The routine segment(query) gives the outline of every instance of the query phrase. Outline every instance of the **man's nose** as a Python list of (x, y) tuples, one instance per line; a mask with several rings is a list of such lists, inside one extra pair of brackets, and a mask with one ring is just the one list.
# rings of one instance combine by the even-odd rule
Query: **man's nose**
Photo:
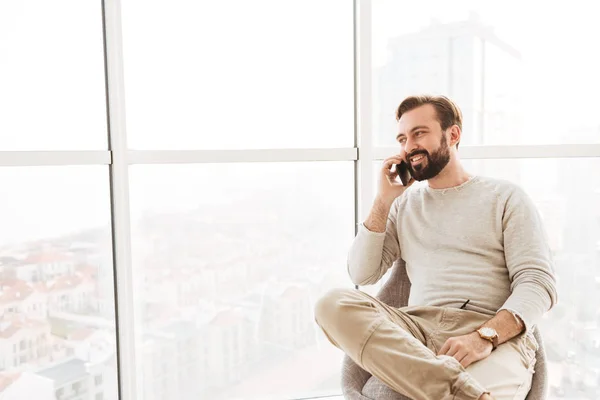
[(405, 155), (409, 155), (410, 154), (415, 150), (417, 149), (417, 147), (414, 142), (409, 139), (407, 139), (404, 149), (405, 151)]

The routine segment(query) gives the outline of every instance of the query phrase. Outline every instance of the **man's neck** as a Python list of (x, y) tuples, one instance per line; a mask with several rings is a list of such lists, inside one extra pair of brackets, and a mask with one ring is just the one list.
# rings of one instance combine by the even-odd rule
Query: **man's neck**
[(472, 176), (467, 172), (465, 170), (457, 159), (455, 159), (450, 161), (446, 167), (435, 177), (427, 181), (429, 186), (431, 189), (445, 189), (458, 186), (468, 181)]

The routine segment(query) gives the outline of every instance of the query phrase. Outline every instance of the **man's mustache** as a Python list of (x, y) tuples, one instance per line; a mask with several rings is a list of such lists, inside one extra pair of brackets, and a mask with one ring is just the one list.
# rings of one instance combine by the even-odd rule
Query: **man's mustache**
[(427, 157), (429, 157), (429, 153), (427, 151), (423, 150), (418, 150), (411, 152), (412, 153), (406, 155), (406, 160), (408, 161), (413, 157), (422, 154), (426, 156)]

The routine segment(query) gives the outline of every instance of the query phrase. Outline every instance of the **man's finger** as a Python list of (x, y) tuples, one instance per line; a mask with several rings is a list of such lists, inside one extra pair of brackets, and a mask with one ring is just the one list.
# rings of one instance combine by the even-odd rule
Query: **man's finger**
[(398, 156), (388, 157), (384, 162), (384, 168), (388, 169), (389, 170), (393, 164), (397, 164), (401, 162), (403, 160)]
[(446, 354), (450, 348), (450, 345), (448, 340), (447, 340), (442, 347), (438, 353), (438, 355), (446, 355)]
[(469, 355), (469, 353), (468, 351), (463, 349), (463, 350), (458, 351), (453, 357), (460, 363)]
[(456, 344), (452, 346), (449, 347), (451, 348), (447, 351), (446, 355), (453, 357), (454, 357), (459, 353), (459, 349), (457, 345)]
[(472, 356), (471, 355), (467, 355), (467, 356), (463, 358), (460, 362), (461, 365), (465, 368), (466, 368), (473, 363), (474, 360)]

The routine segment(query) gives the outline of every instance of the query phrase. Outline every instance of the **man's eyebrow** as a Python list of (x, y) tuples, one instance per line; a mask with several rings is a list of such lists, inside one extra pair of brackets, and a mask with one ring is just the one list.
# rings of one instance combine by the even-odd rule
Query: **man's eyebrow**
[[(428, 130), (429, 128), (427, 126), (419, 125), (420, 126), (416, 126), (411, 129), (411, 132), (413, 132), (417, 130), (422, 129)], [(403, 133), (399, 133), (396, 138), (397, 141), (400, 137), (401, 136), (406, 135)]]

